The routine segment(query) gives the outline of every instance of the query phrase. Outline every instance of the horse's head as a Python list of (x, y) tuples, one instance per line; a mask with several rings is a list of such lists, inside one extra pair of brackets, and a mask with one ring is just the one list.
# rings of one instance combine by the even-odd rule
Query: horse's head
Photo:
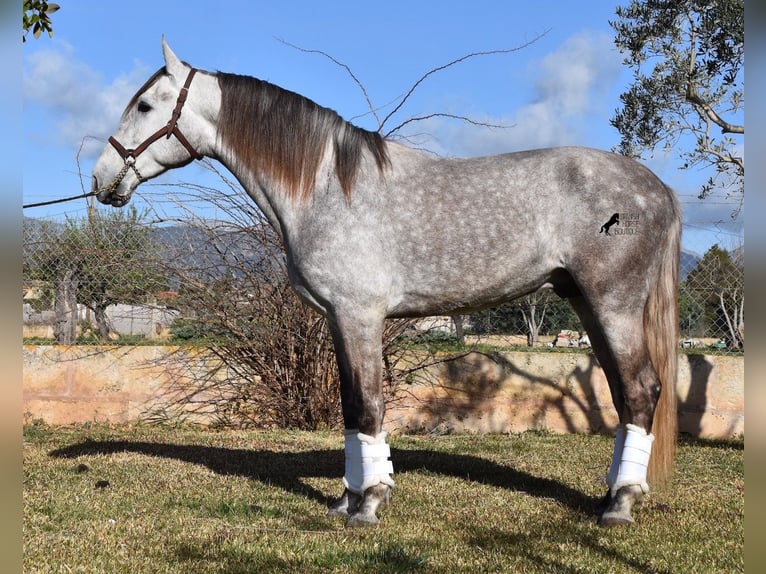
[(200, 145), (203, 140), (204, 123), (191, 101), (200, 101), (199, 95), (186, 101), (196, 70), (183, 63), (172, 51), (163, 38), (164, 67), (154, 74), (132, 98), (123, 113), (120, 125), (99, 158), (93, 170), (93, 189), (102, 203), (120, 207), (128, 202), (132, 193), (141, 182), (157, 176), (169, 169), (186, 165), (193, 159), (201, 159)]

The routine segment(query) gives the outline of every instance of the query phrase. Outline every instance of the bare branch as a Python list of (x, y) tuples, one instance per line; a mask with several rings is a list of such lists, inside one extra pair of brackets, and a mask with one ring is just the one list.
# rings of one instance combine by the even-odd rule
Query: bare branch
[(423, 75), (415, 82), (404, 96), (400, 102), (379, 124), (379, 131), (382, 131), (385, 124), (393, 115), (397, 113), (420, 84), (430, 76), (440, 71), (472, 58), (480, 56), (512, 53), (523, 49), (529, 46), (547, 34), (549, 30), (537, 35), (531, 40), (521, 45), (514, 48), (506, 49), (475, 52), (470, 53), (441, 66), (431, 69)]
[[(281, 38), (276, 38), (280, 43), (305, 53), (320, 54), (345, 69), (360, 89), (370, 110), (378, 125), (378, 132), (382, 132), (387, 121), (400, 110), (419, 85), (425, 81), (429, 76), (469, 59), (480, 56), (511, 53), (522, 50), (540, 39), (550, 31), (546, 30), (523, 44), (513, 48), (487, 51), (473, 52), (430, 70), (421, 76), (410, 88), (390, 113), (381, 121), (376, 111), (385, 107), (375, 108), (362, 82), (358, 79), (349, 66), (322, 50), (304, 48), (291, 43)], [(460, 119), (477, 126), (504, 128), (511, 126), (496, 125), (475, 121), (463, 116), (440, 113), (435, 113), (425, 116), (408, 118), (386, 133), (385, 138), (390, 136), (409, 123), (439, 116)]]
[(383, 137), (388, 138), (403, 127), (408, 124), (413, 122), (426, 120), (435, 117), (444, 117), (458, 119), (473, 125), (492, 128), (501, 128), (506, 129), (514, 126), (510, 125), (491, 124), (477, 121), (465, 116), (446, 113), (433, 113), (423, 116), (414, 116), (405, 120), (387, 132)]
[(303, 48), (280, 38), (276, 38), (277, 40), (285, 45), (305, 53), (312, 53), (319, 54), (327, 58), (339, 66), (343, 67), (360, 89), (370, 110), (379, 126), (379, 130), (382, 126), (380, 119), (362, 82), (358, 79), (349, 66), (341, 62), (334, 57), (321, 50)]

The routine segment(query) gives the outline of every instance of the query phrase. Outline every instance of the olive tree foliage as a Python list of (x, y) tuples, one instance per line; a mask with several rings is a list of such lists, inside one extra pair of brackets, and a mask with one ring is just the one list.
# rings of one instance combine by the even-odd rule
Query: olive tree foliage
[(735, 350), (744, 350), (744, 273), (743, 250), (740, 248), (730, 251), (721, 248), (716, 244), (710, 248), (680, 286), (680, 312), (682, 329), (692, 333), (695, 328), (702, 332), (714, 335), (726, 341), (728, 348)]
[(651, 155), (660, 146), (679, 155), (683, 161), (682, 168), (707, 167), (714, 172), (703, 184), (699, 194), (702, 199), (716, 188), (744, 195), (744, 0), (631, 0), (629, 4), (616, 9), (617, 20), (609, 23), (616, 32), (615, 43), (625, 56), (624, 64), (633, 70), (633, 81), (628, 90), (620, 96), (621, 104), (610, 122), (622, 136), (616, 151), (632, 157)]
[(22, 28), (23, 32), (22, 41), (26, 42), (30, 30), (36, 40), (45, 32), (51, 37), (53, 36), (53, 27), (50, 15), (59, 10), (60, 6), (54, 3), (50, 3), (44, 0), (24, 0), (23, 5), (23, 11)]
[(25, 281), (50, 286), (53, 293), (55, 318), (54, 334), (59, 344), (71, 344), (75, 342), (78, 304), (83, 305), (92, 311), (96, 329), (93, 335), (101, 341), (114, 337), (107, 314), (107, 308), (118, 303), (143, 304), (151, 300), (153, 294), (166, 288), (166, 278), (156, 259), (156, 248), (144, 219), (145, 214), (132, 207), (124, 210), (94, 211), (86, 218), (72, 218), (59, 225), (30, 219), (24, 221), (24, 241), (23, 276)]

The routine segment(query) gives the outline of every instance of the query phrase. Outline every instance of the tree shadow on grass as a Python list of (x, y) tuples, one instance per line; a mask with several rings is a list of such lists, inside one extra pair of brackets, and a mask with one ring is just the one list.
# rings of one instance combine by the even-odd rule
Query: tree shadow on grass
[[(470, 533), (466, 535), (467, 542), (473, 546), (489, 550), (505, 550), (512, 548), (515, 554), (523, 556), (529, 562), (535, 564), (543, 571), (570, 574), (576, 574), (583, 571), (581, 567), (572, 564), (572, 555), (561, 554), (559, 558), (553, 548), (570, 545), (573, 535), (570, 529), (562, 529), (559, 534), (548, 535), (541, 541), (539, 533), (531, 534), (508, 533), (496, 528), (472, 528)], [(576, 537), (578, 544), (578, 553), (589, 553), (601, 560), (612, 564), (606, 567), (593, 565), (594, 571), (617, 571), (640, 572), (647, 574), (672, 574), (672, 569), (655, 566), (648, 561), (636, 557), (616, 547), (611, 547), (596, 533), (579, 531)]]
[[(120, 440), (86, 441), (51, 451), (50, 456), (56, 458), (70, 458), (128, 452), (205, 466), (215, 473), (226, 476), (239, 476), (283, 489), (287, 492), (304, 496), (321, 504), (330, 505), (332, 497), (340, 494), (340, 481), (344, 466), (343, 450), (315, 450), (294, 452), (236, 449), (217, 447)], [(565, 506), (579, 513), (589, 514), (594, 510), (597, 500), (559, 481), (537, 476), (472, 455), (451, 454), (428, 450), (394, 449), (391, 456), (397, 473), (426, 472), (459, 478), (537, 497), (556, 500)], [(339, 491), (330, 496), (304, 482), (304, 478), (338, 478)]]

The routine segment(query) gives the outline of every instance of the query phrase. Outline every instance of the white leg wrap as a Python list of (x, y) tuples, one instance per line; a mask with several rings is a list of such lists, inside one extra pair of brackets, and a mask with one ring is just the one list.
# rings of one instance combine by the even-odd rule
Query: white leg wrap
[(625, 436), (624, 427), (622, 424), (618, 424), (616, 431), (616, 436), (613, 454), (609, 470), (606, 476), (606, 482), (611, 491), (616, 483), (622, 454), (624, 445)]
[(614, 483), (609, 487), (614, 495), (622, 486), (639, 485), (644, 493), (649, 493), (649, 487), (646, 481), (648, 463), (650, 458), (654, 436), (640, 427), (628, 423), (625, 427), (625, 435), (623, 447), (619, 459), (619, 468)]
[(345, 487), (352, 492), (362, 495), (366, 489), (381, 483), (394, 487), (395, 483), (391, 475), (393, 471), (393, 466), (390, 460), (390, 447), (385, 441), (387, 433), (383, 431), (374, 437), (361, 433), (356, 429), (346, 429), (345, 434), (345, 473), (343, 480)]

